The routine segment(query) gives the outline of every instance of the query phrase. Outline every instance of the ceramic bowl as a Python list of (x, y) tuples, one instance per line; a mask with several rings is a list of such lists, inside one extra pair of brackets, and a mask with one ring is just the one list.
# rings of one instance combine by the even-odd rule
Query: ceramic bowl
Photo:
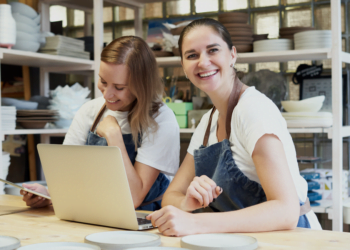
[(38, 14), (36, 18), (33, 19), (34, 22), (38, 25), (40, 25), (41, 18), (41, 14)]
[(16, 22), (16, 27), (17, 31), (20, 31), (33, 34), (39, 33), (40, 29), (40, 26), (31, 26), (25, 23), (21, 22)]
[(16, 37), (16, 41), (27, 41), (38, 42), (39, 38), (37, 35), (32, 34), (24, 32), (18, 31), (17, 30)]
[(16, 43), (13, 47), (13, 49), (15, 49), (25, 51), (37, 52), (40, 46), (40, 43), (38, 42), (23, 40), (19, 40), (21, 41), (16, 41)]
[(318, 97), (314, 97), (298, 101), (281, 101), (281, 103), (284, 109), (288, 112), (318, 112), (322, 107), (323, 103), (325, 99), (325, 96), (316, 96)]
[(33, 19), (29, 18), (28, 17), (23, 15), (19, 13), (13, 13), (12, 15), (16, 22), (16, 23), (19, 22), (27, 24), (33, 27), (37, 27), (38, 25)]
[(15, 13), (19, 13), (23, 15), (32, 19), (33, 19), (37, 18), (38, 14), (34, 9), (27, 5), (19, 2), (12, 2), (8, 4), (10, 4), (12, 8), (12, 12)]

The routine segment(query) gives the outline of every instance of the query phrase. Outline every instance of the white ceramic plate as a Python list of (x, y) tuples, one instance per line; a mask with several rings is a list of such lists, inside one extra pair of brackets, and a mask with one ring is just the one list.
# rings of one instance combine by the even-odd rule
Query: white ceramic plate
[(253, 44), (266, 45), (270, 45), (275, 44), (273, 45), (280, 44), (292, 44), (293, 42), (293, 40), (291, 39), (272, 39), (270, 40), (261, 40), (253, 42)]
[(101, 250), (101, 248), (97, 246), (89, 244), (84, 243), (68, 242), (51, 242), (47, 243), (41, 243), (29, 245), (22, 247), (21, 247), (16, 250)]
[(157, 248), (151, 247), (142, 247), (138, 248), (130, 248), (130, 250), (178, 250), (180, 249), (191, 250), (186, 248), (168, 247), (155, 247)]
[(311, 37), (320, 36), (331, 36), (331, 30), (314, 30), (310, 31), (306, 31), (300, 32), (294, 34), (294, 38), (307, 37), (308, 35), (311, 39)]
[(18, 249), (16, 248), (20, 247), (20, 240), (14, 237), (8, 236), (6, 236), (0, 235), (0, 250), (4, 249), (5, 250), (9, 250)]
[(100, 246), (104, 250), (115, 250), (132, 248), (141, 247), (152, 247), (159, 246), (161, 243), (160, 236), (155, 234), (142, 232), (124, 231), (112, 231), (108, 232), (104, 232), (87, 235), (84, 242)]
[(181, 239), (181, 247), (188, 248), (194, 250), (252, 250), (258, 248), (258, 243), (256, 239), (252, 237), (243, 235), (227, 234), (200, 234), (196, 235), (186, 236)]

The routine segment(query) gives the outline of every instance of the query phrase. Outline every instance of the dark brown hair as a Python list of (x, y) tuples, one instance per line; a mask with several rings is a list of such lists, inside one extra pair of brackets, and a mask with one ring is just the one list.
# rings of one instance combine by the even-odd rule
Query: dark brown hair
[(184, 37), (192, 30), (197, 27), (202, 26), (207, 26), (211, 28), (218, 33), (221, 38), (225, 41), (229, 49), (230, 50), (231, 50), (233, 45), (230, 34), (224, 26), (219, 22), (213, 19), (209, 18), (201, 18), (203, 19), (199, 19), (195, 20), (186, 26), (181, 33), (180, 37), (178, 42), (180, 55), (182, 60), (182, 46)]
[(127, 65), (128, 71), (128, 86), (131, 92), (136, 98), (130, 111), (129, 110), (128, 118), (135, 146), (139, 145), (139, 134), (146, 133), (157, 130), (158, 126), (154, 119), (158, 111), (162, 104), (163, 83), (160, 77), (156, 60), (152, 51), (144, 40), (138, 37), (132, 36), (125, 36), (114, 40), (104, 48), (101, 54), (101, 61), (108, 63)]

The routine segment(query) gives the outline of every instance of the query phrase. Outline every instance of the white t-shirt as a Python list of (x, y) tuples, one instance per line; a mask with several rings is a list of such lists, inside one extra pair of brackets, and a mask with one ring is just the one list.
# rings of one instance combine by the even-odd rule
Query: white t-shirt
[[(172, 176), (177, 172), (179, 165), (179, 158), (180, 144), (179, 127), (174, 114), (172, 110), (165, 105), (160, 107), (158, 116), (155, 119), (158, 125), (158, 129), (155, 133), (143, 134), (142, 143), (137, 152), (136, 161), (147, 165), (159, 170), (164, 174)], [(86, 142), (88, 134), (94, 121), (105, 101), (104, 97), (99, 97), (84, 104), (77, 112), (63, 142), (64, 145), (84, 145)], [(121, 128), (123, 134), (131, 134), (131, 129), (127, 118), (128, 112), (113, 111), (106, 109), (100, 120), (101, 122), (105, 116), (110, 115), (116, 118)]]
[[(283, 145), (289, 167), (297, 192), (300, 201), (305, 201), (307, 197), (307, 182), (300, 176), (297, 161), (295, 147), (285, 121), (277, 107), (272, 101), (263, 94), (255, 89), (255, 87), (249, 87), (241, 96), (238, 103), (233, 112), (232, 116), (230, 141), (234, 159), (238, 167), (249, 179), (260, 183), (252, 157), (255, 146), (258, 140), (265, 134), (273, 134), (277, 136)], [(192, 137), (188, 150), (190, 154), (194, 155), (194, 150), (199, 148), (203, 143), (204, 136), (208, 123), (211, 111), (210, 109), (202, 118)], [(211, 145), (218, 142), (216, 134), (217, 128), (217, 122), (219, 113), (217, 109), (213, 115), (208, 144)], [(314, 212), (310, 211), (307, 216), (312, 229), (322, 229)]]

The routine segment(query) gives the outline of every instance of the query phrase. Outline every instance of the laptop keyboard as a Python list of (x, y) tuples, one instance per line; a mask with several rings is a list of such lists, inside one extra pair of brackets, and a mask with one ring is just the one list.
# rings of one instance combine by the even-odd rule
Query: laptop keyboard
[(150, 224), (151, 222), (152, 221), (142, 218), (137, 218), (139, 226), (140, 225)]

